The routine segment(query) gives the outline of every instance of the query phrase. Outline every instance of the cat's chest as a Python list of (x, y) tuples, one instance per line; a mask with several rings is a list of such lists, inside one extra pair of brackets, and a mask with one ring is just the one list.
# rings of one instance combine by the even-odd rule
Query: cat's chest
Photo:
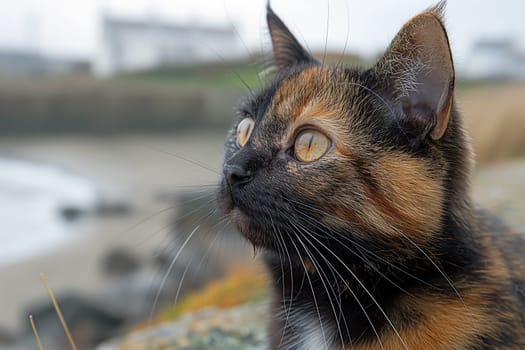
[(293, 336), (288, 339), (282, 349), (293, 350), (334, 350), (334, 341), (333, 341), (336, 331), (336, 327), (332, 324), (333, 322), (325, 320), (320, 321), (319, 315), (316, 313), (298, 311), (289, 314), (288, 321), (290, 328), (295, 330)]

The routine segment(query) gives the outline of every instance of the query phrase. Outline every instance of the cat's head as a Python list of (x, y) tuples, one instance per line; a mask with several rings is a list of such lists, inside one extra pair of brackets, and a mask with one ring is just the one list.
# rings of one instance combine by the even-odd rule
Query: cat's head
[(337, 244), (333, 237), (347, 236), (364, 242), (387, 243), (406, 242), (406, 238), (421, 243), (431, 241), (444, 226), (449, 215), (464, 204), (469, 166), (469, 150), (454, 103), (454, 68), (448, 40), (441, 16), (442, 6), (438, 5), (411, 19), (399, 32), (383, 56), (372, 68), (365, 70), (328, 66), (317, 61), (299, 43), (279, 18), (268, 8), (267, 19), (273, 46), (276, 75), (268, 86), (241, 106), (238, 119), (227, 139), (220, 199), (223, 208), (242, 233), (255, 245), (279, 251), (302, 250), (301, 245), (316, 238), (327, 244)]

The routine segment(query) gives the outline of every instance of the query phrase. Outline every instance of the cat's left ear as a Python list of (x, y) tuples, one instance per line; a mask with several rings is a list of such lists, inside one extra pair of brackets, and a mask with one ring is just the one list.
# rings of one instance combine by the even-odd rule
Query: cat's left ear
[(443, 1), (437, 5), (413, 18), (407, 22), (394, 39), (387, 51), (374, 68), (375, 71), (388, 95), (389, 99), (400, 109), (409, 122), (428, 132), (433, 140), (441, 139), (447, 128), (450, 116), (454, 92), (455, 76), (452, 56), (446, 31), (443, 25), (442, 15), (445, 2)]
[(275, 64), (278, 70), (284, 70), (292, 68), (295, 66), (307, 63), (314, 63), (315, 59), (305, 50), (278, 16), (273, 11), (268, 2), (267, 9), (267, 22), (272, 42)]

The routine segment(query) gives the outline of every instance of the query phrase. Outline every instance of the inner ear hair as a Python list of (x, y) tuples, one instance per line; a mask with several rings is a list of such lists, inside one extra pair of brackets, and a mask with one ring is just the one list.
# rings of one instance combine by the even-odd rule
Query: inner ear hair
[(447, 34), (443, 24), (443, 11), (446, 2), (442, 1), (432, 8), (414, 17), (406, 23), (395, 37), (384, 55), (374, 67), (376, 74), (380, 79), (391, 101), (399, 106), (403, 113), (405, 118), (414, 119), (415, 124), (423, 124), (425, 130), (430, 130), (430, 137), (434, 140), (440, 140), (446, 132), (452, 107), (455, 81), (455, 75), (453, 61)]

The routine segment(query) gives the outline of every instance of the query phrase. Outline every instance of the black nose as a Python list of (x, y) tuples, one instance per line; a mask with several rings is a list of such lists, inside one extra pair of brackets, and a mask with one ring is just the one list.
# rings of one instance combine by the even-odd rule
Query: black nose
[(224, 176), (226, 180), (230, 186), (235, 186), (248, 183), (253, 179), (252, 172), (245, 169), (237, 165), (225, 165), (223, 170)]

